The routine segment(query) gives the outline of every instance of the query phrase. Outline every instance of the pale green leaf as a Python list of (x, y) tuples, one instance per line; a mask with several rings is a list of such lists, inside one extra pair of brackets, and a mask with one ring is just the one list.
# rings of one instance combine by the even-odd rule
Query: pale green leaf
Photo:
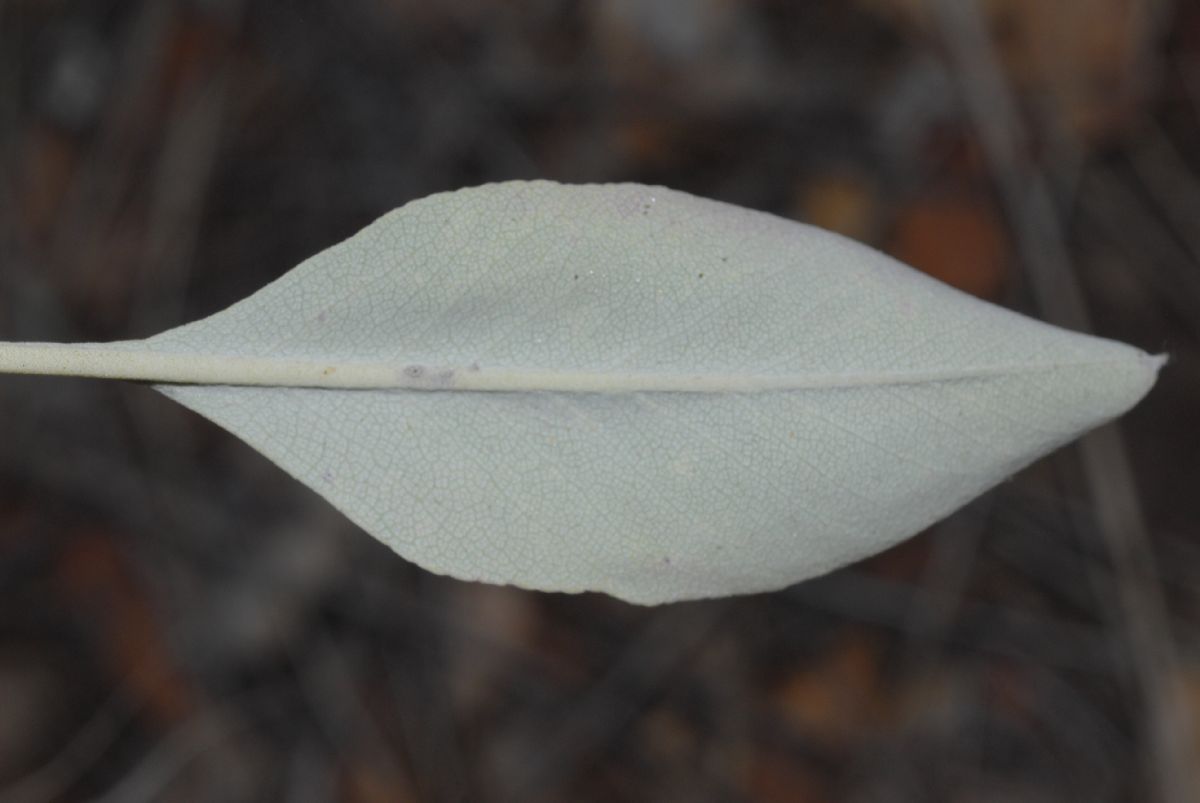
[(570, 186), (538, 182), (499, 184), (438, 195), (404, 206), (219, 314), (142, 341), (73, 347), (23, 344), (0, 347), (0, 368), (148, 379), (163, 393), (234, 432), (403, 556), (436, 573), (545, 590), (597, 590), (644, 604), (774, 589), (852, 562), (910, 536), (1048, 451), (1128, 409), (1150, 389), (1162, 360), (1123, 344), (1060, 330), (963, 295), (861, 245), (805, 225), (660, 188), (635, 185)]

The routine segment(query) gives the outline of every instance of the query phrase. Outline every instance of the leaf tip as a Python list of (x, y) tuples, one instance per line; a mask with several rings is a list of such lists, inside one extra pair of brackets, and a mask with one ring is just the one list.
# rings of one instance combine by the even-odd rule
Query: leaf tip
[(1117, 381), (1117, 377), (1113, 375), (1110, 386), (1114, 395), (1120, 397), (1116, 408), (1113, 412), (1114, 417), (1123, 413), (1138, 404), (1150, 391), (1156, 383), (1160, 370), (1171, 360), (1168, 354), (1154, 354), (1138, 351), (1130, 367), (1129, 380), (1124, 383)]
[(1166, 353), (1155, 354), (1143, 353), (1139, 355), (1138, 361), (1144, 373), (1145, 383), (1145, 387), (1143, 394), (1149, 392), (1156, 382), (1161, 369), (1171, 361), (1170, 355)]

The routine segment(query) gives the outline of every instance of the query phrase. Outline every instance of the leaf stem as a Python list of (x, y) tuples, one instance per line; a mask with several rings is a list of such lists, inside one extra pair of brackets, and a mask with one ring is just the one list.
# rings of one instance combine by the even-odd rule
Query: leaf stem
[(228, 385), (367, 388), (396, 386), (397, 367), (378, 364), (361, 364), (353, 366), (356, 370), (347, 372), (347, 366), (328, 362), (161, 351), (152, 350), (139, 343), (92, 344), (18, 343), (0, 342), (0, 373), (70, 376), (141, 381), (169, 384), (205, 384)]

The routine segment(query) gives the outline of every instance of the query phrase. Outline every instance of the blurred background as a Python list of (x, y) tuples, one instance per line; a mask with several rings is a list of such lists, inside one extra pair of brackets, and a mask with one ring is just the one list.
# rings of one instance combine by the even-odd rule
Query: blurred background
[(594, 0), (0, 0), (0, 339), (49, 341), (135, 339), (219, 310), (403, 202), (438, 191), (510, 178), (657, 183), (822, 225), (872, 244), (956, 287), (1037, 317), (1172, 354), (1155, 391), (1120, 424), (1044, 460), (929, 531), (872, 560), (778, 593), (644, 610), (599, 595), (561, 596), (458, 582), (424, 573), (381, 546), (234, 438), (140, 385), (63, 379), (0, 377), (0, 803), (55, 801), (864, 801), (1191, 801), (1200, 799), (1200, 337), (1200, 4), (1190, 0)]

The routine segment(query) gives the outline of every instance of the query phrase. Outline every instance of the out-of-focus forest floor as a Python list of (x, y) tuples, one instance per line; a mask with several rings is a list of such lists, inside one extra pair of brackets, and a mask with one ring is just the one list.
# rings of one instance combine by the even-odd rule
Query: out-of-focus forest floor
[(1156, 390), (1113, 431), (1044, 460), (924, 534), (876, 558), (779, 593), (642, 610), (598, 595), (539, 594), (436, 578), (396, 557), (234, 438), (140, 385), (63, 379), (0, 377), (0, 803), (51, 801), (864, 801), (1194, 801), (1200, 796), (1200, 598), (1200, 4), (1183, 0), (813, 0), (530, 0), (296, 0), (0, 0), (0, 339), (69, 341), (137, 338), (221, 309), (394, 207), (432, 192), (509, 178), (658, 183), (819, 224), (872, 244), (949, 283), (1028, 314), (1172, 354)]

